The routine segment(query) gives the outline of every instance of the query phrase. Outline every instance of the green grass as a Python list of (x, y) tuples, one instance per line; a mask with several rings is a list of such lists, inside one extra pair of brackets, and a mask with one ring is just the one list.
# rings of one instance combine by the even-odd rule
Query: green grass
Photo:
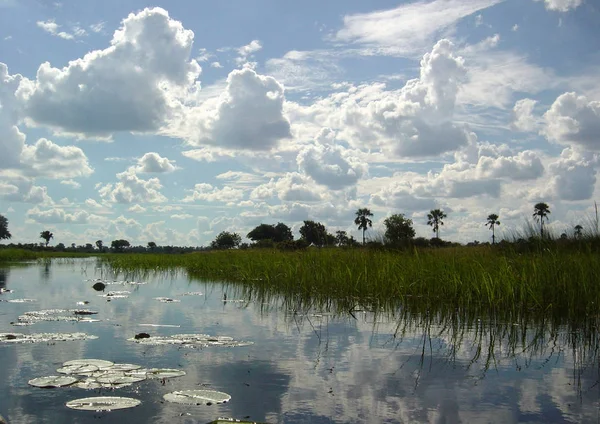
[(192, 275), (204, 279), (237, 283), (252, 289), (255, 293), (268, 291), (305, 298), (333, 299), (347, 304), (374, 305), (397, 305), (411, 298), (417, 298), (428, 302), (445, 303), (463, 307), (487, 307), (508, 309), (514, 311), (535, 309), (547, 311), (567, 317), (596, 315), (600, 297), (600, 255), (591, 251), (579, 250), (557, 251), (546, 250), (524, 253), (510, 252), (483, 246), (475, 248), (428, 249), (397, 252), (359, 249), (309, 249), (305, 251), (289, 252), (259, 249), (239, 251), (217, 251), (178, 255), (107, 255), (103, 257), (114, 269), (122, 271), (148, 270), (167, 271), (182, 267)]
[(8, 262), (26, 261), (49, 258), (67, 258), (88, 257), (92, 255), (86, 254), (70, 252), (39, 251), (26, 250), (22, 249), (0, 249), (0, 263)]

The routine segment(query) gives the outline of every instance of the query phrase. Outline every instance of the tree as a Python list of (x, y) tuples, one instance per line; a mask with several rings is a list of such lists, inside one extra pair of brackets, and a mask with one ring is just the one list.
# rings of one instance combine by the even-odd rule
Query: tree
[(130, 246), (130, 245), (129, 241), (122, 239), (116, 239), (118, 240), (113, 240), (111, 243), (111, 247), (114, 251), (118, 252), (122, 252), (125, 248)]
[(157, 246), (155, 242), (151, 241), (152, 242), (148, 242), (148, 248), (153, 251)]
[(336, 235), (335, 236), (336, 240), (336, 244), (339, 246), (346, 246), (348, 245), (350, 240), (348, 236), (346, 231), (336, 231)]
[(270, 240), (278, 243), (280, 242), (293, 241), (293, 235), (291, 229), (285, 224), (280, 222), (276, 225), (260, 224), (247, 234), (247, 238), (256, 242), (264, 240)]
[(2, 215), (0, 215), (0, 240), (6, 239), (10, 239), (12, 236), (8, 229), (8, 222), (7, 218)]
[(309, 245), (313, 244), (316, 246), (324, 246), (327, 241), (327, 233), (326, 229), (324, 225), (315, 221), (307, 220), (308, 221), (303, 221), (303, 225), (300, 229), (301, 238), (305, 240)]
[(384, 220), (384, 224), (386, 228), (385, 234), (386, 242), (395, 245), (399, 244), (403, 241), (411, 239), (415, 236), (415, 232), (412, 219), (407, 218), (402, 214), (394, 214)]
[(45, 241), (45, 246), (47, 247), (50, 241), (53, 237), (53, 233), (47, 230), (40, 232), (40, 238), (44, 239)]
[(225, 231), (224, 231), (217, 235), (217, 237), (211, 243), (211, 248), (216, 249), (231, 249), (240, 245), (241, 241), (241, 237), (239, 234)]
[(485, 224), (492, 232), (492, 244), (495, 244), (495, 227), (501, 224), (498, 220), (499, 216), (496, 214), (489, 214), (487, 218), (487, 223)]
[(97, 248), (101, 251), (102, 251), (103, 247), (103, 241), (101, 240), (97, 240), (95, 243)]
[(432, 226), (432, 230), (436, 233), (436, 238), (440, 239), (439, 238), (439, 227), (444, 225), (443, 220), (447, 216), (441, 209), (435, 209), (430, 211), (430, 212), (427, 216), (428, 220), (426, 224)]
[(551, 214), (549, 207), (545, 202), (539, 202), (534, 207), (534, 211), (533, 216), (536, 221), (540, 223), (540, 231), (542, 240), (544, 236), (544, 220), (548, 221), (548, 215)]
[(574, 233), (575, 237), (579, 239), (581, 238), (583, 234), (582, 232), (583, 228), (582, 226), (578, 224), (574, 228)]
[(276, 242), (280, 242), (293, 241), (294, 239), (293, 234), (291, 228), (286, 225), (286, 224), (279, 222), (276, 226), (275, 224), (276, 238), (273, 240)]
[(365, 243), (365, 231), (369, 228), (367, 227), (372, 227), (372, 221), (370, 218), (374, 214), (367, 208), (361, 208), (356, 211), (356, 217), (354, 223), (358, 226), (358, 230), (362, 230), (363, 234), (363, 246)]

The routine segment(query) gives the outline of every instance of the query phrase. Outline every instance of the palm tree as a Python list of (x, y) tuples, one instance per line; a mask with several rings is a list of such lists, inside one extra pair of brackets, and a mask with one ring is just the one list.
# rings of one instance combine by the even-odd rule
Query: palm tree
[(367, 208), (362, 208), (357, 210), (355, 219), (354, 223), (358, 226), (358, 230), (363, 230), (363, 246), (365, 243), (365, 231), (369, 228), (367, 227), (372, 227), (372, 220), (368, 217), (372, 217), (373, 213)]
[(40, 232), (40, 238), (44, 239), (45, 241), (46, 247), (48, 246), (50, 239), (52, 239), (54, 234), (47, 230)]
[(487, 218), (487, 223), (485, 224), (488, 228), (492, 230), (492, 244), (495, 244), (495, 226), (500, 225), (500, 223), (498, 220), (499, 216), (496, 214), (490, 214)]
[(427, 217), (428, 218), (427, 225), (432, 226), (432, 230), (436, 233), (436, 238), (440, 239), (439, 238), (439, 225), (443, 226), (444, 224), (442, 220), (448, 216), (440, 209), (434, 209), (436, 210), (431, 210)]
[(548, 204), (543, 202), (539, 202), (534, 207), (534, 211), (533, 215), (534, 219), (540, 223), (540, 231), (542, 240), (544, 236), (544, 220), (548, 221), (548, 215), (551, 214)]
[(583, 227), (579, 224), (574, 227), (574, 231), (575, 237), (579, 239), (580, 238), (582, 237), (582, 233)]

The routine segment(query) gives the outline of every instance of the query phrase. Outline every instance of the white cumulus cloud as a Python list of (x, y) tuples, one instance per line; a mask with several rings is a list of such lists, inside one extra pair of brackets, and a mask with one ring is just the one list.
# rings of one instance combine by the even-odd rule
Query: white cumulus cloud
[(31, 121), (37, 124), (50, 126), (62, 132), (92, 137), (107, 137), (118, 131), (131, 131), (142, 132), (158, 130), (169, 117), (173, 108), (173, 91), (190, 88), (201, 71), (197, 61), (189, 59), (193, 40), (193, 32), (183, 28), (181, 23), (170, 18), (165, 9), (153, 8), (129, 15), (122, 23), (121, 29), (115, 31), (109, 48), (89, 52), (82, 58), (72, 61), (62, 69), (53, 67), (47, 61), (39, 67), (35, 80), (21, 82), (18, 94)]

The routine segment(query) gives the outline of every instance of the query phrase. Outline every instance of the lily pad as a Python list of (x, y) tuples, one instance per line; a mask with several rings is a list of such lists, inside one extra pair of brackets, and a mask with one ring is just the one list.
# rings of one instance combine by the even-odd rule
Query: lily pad
[(153, 368), (149, 369), (140, 369), (125, 373), (128, 375), (136, 377), (139, 376), (144, 376), (148, 379), (156, 379), (171, 378), (178, 377), (186, 375), (185, 371), (174, 369), (170, 369)]
[(165, 394), (163, 397), (166, 401), (183, 404), (196, 405), (201, 405), (203, 404), (208, 405), (224, 403), (228, 402), (232, 397), (226, 393), (212, 390), (185, 390), (183, 391), (177, 391)]
[(109, 366), (105, 366), (107, 367), (101, 366), (99, 371), (118, 372), (126, 372), (136, 370), (142, 368), (141, 365), (134, 364), (120, 363), (116, 363)]
[(41, 377), (30, 380), (28, 382), (29, 385), (42, 388), (51, 388), (69, 386), (77, 382), (78, 380), (76, 377), (64, 376), (53, 376)]
[(85, 364), (77, 364), (75, 365), (70, 365), (61, 367), (56, 370), (58, 373), (70, 375), (70, 374), (83, 375), (87, 375), (99, 370), (99, 368), (93, 365)]
[(135, 407), (141, 404), (141, 401), (133, 398), (117, 397), (88, 397), (67, 402), (66, 406), (71, 409), (92, 411), (110, 411)]
[(21, 322), (33, 323), (45, 321), (79, 321), (86, 320), (89, 318), (81, 318), (81, 316), (94, 315), (99, 312), (85, 309), (51, 309), (49, 310), (34, 311), (26, 312), (25, 314), (18, 317), (18, 321)]
[(85, 333), (44, 333), (32, 334), (0, 333), (0, 342), (11, 343), (43, 343), (61, 341), (73, 341), (97, 339), (97, 336), (89, 335)]
[(99, 383), (112, 385), (117, 384), (130, 384), (135, 383), (146, 380), (146, 375), (126, 375), (125, 373), (113, 372), (109, 372), (101, 376), (95, 378)]
[(160, 301), (160, 302), (164, 303), (178, 303), (181, 301), (179, 300), (166, 297), (157, 297), (153, 299)]
[(100, 369), (112, 367), (114, 363), (110, 361), (98, 359), (74, 359), (76, 360), (71, 360), (63, 363), (63, 367), (74, 366), (93, 366), (97, 368), (94, 372)]
[(129, 341), (133, 341), (140, 344), (151, 345), (169, 345), (169, 344), (186, 346), (187, 347), (207, 347), (211, 346), (232, 347), (238, 347), (252, 345), (254, 342), (242, 341), (235, 341), (232, 337), (226, 336), (212, 336), (205, 334), (178, 334), (170, 336), (153, 336), (145, 338), (130, 338)]
[(77, 382), (73, 384), (73, 387), (75, 387), (88, 390), (93, 390), (98, 389), (106, 387), (97, 381), (96, 378), (90, 377), (89, 377), (85, 379)]

